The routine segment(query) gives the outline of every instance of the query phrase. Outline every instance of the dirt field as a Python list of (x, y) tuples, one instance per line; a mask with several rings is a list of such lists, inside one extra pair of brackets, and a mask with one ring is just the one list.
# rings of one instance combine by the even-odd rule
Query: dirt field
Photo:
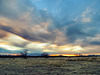
[(13, 59), (11, 58), (0, 58), (0, 75), (100, 75), (100, 57), (74, 57), (70, 58), (64, 57), (60, 57), (58, 58), (26, 58), (28, 59), (18, 58)]

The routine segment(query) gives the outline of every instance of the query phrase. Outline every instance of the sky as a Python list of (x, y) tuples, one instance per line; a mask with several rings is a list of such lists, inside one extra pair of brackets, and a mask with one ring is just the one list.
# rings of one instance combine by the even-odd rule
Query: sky
[(78, 54), (76, 53), (85, 54), (100, 54), (100, 5), (100, 0), (0, 0), (0, 53), (19, 53), (25, 49), (28, 49), (28, 52), (31, 53), (38, 53), (47, 52), (51, 54)]

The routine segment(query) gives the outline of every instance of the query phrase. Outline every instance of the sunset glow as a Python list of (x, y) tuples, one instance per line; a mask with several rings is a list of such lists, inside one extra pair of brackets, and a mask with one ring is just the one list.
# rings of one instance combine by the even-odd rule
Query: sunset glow
[(75, 54), (52, 54), (49, 56), (78, 56)]
[(0, 53), (8, 53), (17, 54), (26, 49), (27, 49), (30, 54), (33, 53), (39, 53), (46, 52), (50, 54), (56, 54), (54, 55), (62, 54), (66, 57), (69, 53), (69, 56), (76, 56), (73, 54), (100, 54), (100, 11), (99, 0), (74, 0), (6, 0), (0, 0)]

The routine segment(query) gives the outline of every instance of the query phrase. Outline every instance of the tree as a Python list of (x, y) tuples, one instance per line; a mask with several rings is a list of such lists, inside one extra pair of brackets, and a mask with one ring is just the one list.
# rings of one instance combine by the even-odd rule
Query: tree
[(46, 57), (50, 56), (49, 55), (47, 52), (43, 52), (41, 55), (41, 56)]
[(24, 52), (20, 52), (21, 56), (24, 56), (22, 57), (27, 58), (28, 52), (28, 50), (26, 49), (24, 50), (22, 51)]

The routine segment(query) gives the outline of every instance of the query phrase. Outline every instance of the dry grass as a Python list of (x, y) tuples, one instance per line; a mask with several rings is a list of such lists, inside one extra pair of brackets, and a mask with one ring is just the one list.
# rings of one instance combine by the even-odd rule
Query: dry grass
[(70, 58), (63, 57), (59, 58), (30, 58), (26, 59), (18, 58), (13, 59), (11, 58), (0, 58), (0, 75), (100, 75), (100, 57), (74, 57)]
[(65, 60), (72, 61), (100, 61), (100, 57), (77, 57), (73, 58), (67, 59)]

